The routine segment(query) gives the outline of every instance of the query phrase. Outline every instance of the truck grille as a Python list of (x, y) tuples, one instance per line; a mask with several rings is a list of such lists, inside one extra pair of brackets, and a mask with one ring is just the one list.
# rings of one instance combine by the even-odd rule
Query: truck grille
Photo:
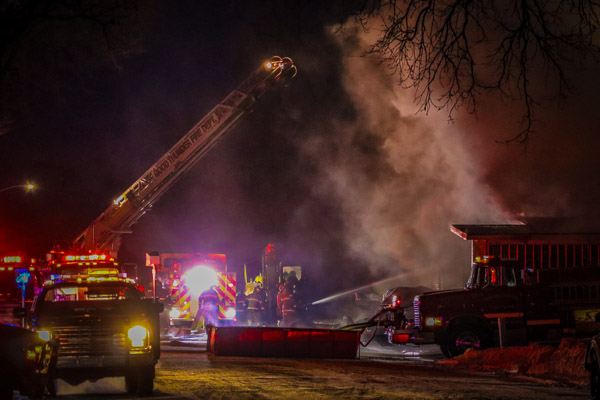
[(419, 300), (419, 296), (415, 296), (413, 301), (414, 319), (414, 326), (418, 328), (422, 327), (421, 326), (420, 321), (420, 309), (419, 305), (420, 301)]
[(94, 327), (60, 327), (53, 329), (53, 333), (60, 343), (59, 352), (59, 356), (89, 356), (112, 355), (122, 355), (128, 353), (128, 346), (124, 332), (117, 329)]

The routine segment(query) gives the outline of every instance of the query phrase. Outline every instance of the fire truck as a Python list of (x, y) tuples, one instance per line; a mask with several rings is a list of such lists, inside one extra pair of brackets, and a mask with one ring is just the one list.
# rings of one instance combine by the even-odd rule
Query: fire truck
[(41, 280), (40, 271), (36, 263), (28, 259), (23, 255), (7, 255), (5, 256), (0, 256), (0, 323), (15, 325), (21, 325), (22, 321), (13, 315), (13, 310), (18, 307), (26, 307), (31, 305), (34, 297), (38, 292), (41, 286)]
[[(428, 292), (417, 295), (413, 300), (397, 298), (394, 323), (387, 326), (388, 343), (437, 343), (446, 357), (454, 357), (471, 348), (480, 349), (497, 346), (522, 345), (530, 343), (557, 343), (564, 337), (588, 338), (600, 330), (600, 232), (561, 220), (543, 220), (516, 225), (452, 225), (452, 231), (463, 239), (472, 241), (472, 261), (469, 279), (463, 289)], [(401, 307), (412, 307), (415, 316), (410, 319)], [(371, 320), (370, 324), (386, 325), (386, 321), (378, 317)]]
[(99, 251), (116, 256), (120, 245), (122, 233), (131, 233), (132, 227), (178, 179), (182, 174), (188, 170), (212, 148), (224, 133), (228, 132), (251, 108), (258, 98), (274, 85), (286, 83), (296, 75), (297, 69), (290, 58), (275, 56), (265, 62), (243, 82), (220, 102), (124, 192), (77, 237), (73, 244), (74, 248), (84, 252)]
[(219, 325), (230, 325), (236, 322), (236, 289), (237, 285), (236, 274), (227, 271), (226, 254), (196, 253), (164, 253), (152, 252), (146, 254), (146, 266), (154, 270), (156, 278), (153, 296), (158, 298), (165, 304), (169, 319), (168, 328), (181, 328), (187, 330), (191, 328), (199, 306), (198, 298), (207, 289), (214, 287), (219, 297), (218, 312)]

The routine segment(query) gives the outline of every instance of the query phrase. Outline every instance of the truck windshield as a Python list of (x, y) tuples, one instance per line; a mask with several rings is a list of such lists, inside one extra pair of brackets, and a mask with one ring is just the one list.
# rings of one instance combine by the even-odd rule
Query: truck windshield
[(98, 286), (94, 287), (86, 286), (62, 286), (50, 289), (46, 293), (44, 297), (44, 301), (53, 303), (57, 302), (86, 301), (97, 301), (118, 300), (137, 299), (139, 298), (139, 294), (131, 288), (126, 286)]
[(488, 286), (499, 286), (512, 287), (517, 286), (517, 276), (513, 267), (500, 265), (492, 266), (485, 264), (473, 263), (470, 276), (465, 287), (467, 289), (480, 288)]

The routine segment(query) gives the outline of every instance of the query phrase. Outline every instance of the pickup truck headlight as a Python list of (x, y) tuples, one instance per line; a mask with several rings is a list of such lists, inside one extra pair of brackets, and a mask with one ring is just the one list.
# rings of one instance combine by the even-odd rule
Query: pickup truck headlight
[(38, 330), (37, 332), (39, 337), (46, 342), (50, 340), (52, 335), (51, 336), (51, 332), (48, 330)]
[(128, 330), (128, 336), (131, 341), (132, 347), (148, 347), (148, 342), (149, 334), (148, 329), (142, 326), (138, 325), (133, 327)]

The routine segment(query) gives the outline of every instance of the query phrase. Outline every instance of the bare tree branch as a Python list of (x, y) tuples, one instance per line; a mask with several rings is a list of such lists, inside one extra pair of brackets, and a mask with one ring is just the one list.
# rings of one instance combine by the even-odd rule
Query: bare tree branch
[[(447, 110), (449, 120), (458, 108), (466, 107), (468, 112), (476, 114), (478, 100), (482, 95), (498, 94), (502, 98), (520, 102), (523, 110), (521, 130), (504, 142), (526, 143), (535, 126), (535, 110), (542, 100), (565, 99), (570, 89), (565, 70), (574, 60), (581, 61), (588, 56), (598, 56), (600, 49), (593, 39), (600, 26), (600, 3), (594, 0), (366, 0), (354, 17), (367, 29), (380, 29), (380, 36), (365, 55), (384, 59), (388, 68), (398, 76), (400, 86), (415, 89), (415, 100), (420, 110), (426, 113), (432, 109)], [(544, 90), (539, 90), (540, 76), (539, 71), (543, 71)]]

